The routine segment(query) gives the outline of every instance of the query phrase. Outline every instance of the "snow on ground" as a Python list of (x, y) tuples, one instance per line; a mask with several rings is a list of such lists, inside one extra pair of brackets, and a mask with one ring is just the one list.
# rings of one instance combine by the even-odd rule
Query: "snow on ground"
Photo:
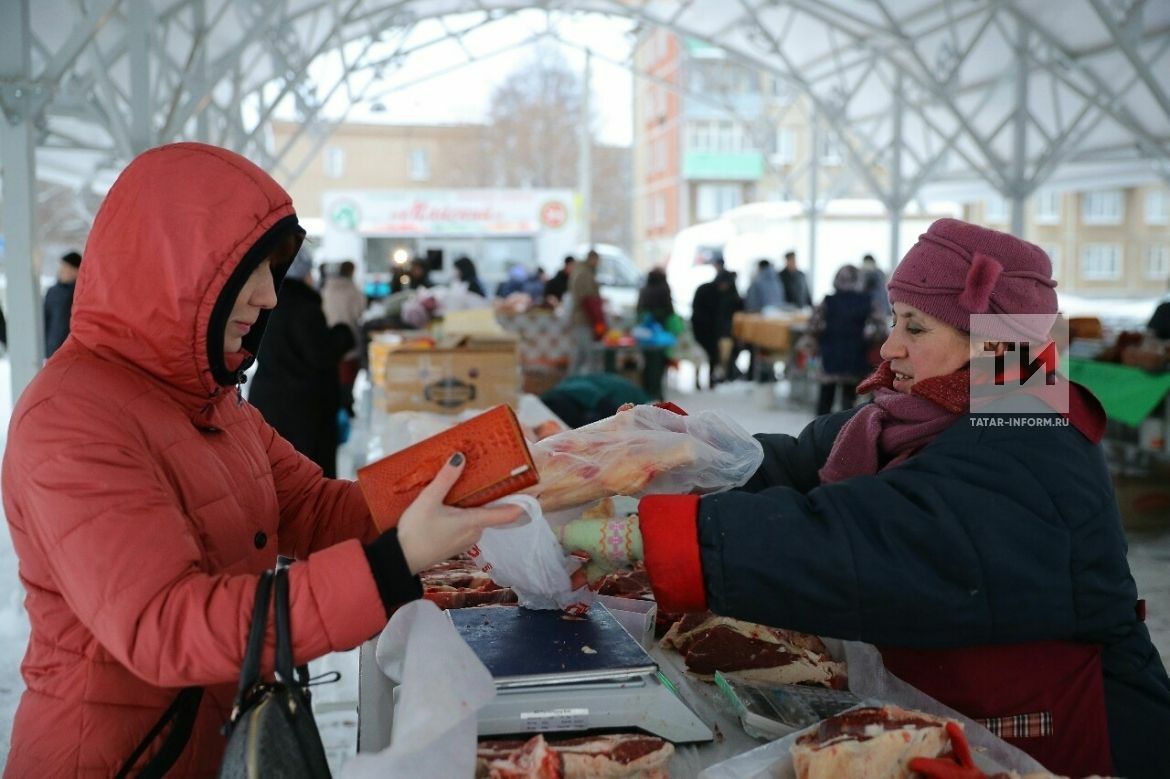
[[(798, 432), (810, 418), (811, 387), (790, 388), (786, 382), (770, 385), (754, 385), (744, 382), (718, 386), (715, 391), (696, 392), (694, 368), (684, 361), (682, 369), (669, 375), (668, 396), (692, 411), (716, 409), (725, 411), (751, 432)], [(17, 577), (17, 562), (5, 522), (0, 522), (0, 633), (0, 759), (5, 760), (9, 751), (12, 720), (24, 686), (18, 669), (28, 640), (28, 624), (23, 608), (23, 593)], [(327, 670), (340, 670), (344, 677), (340, 683), (317, 688), (313, 703), (334, 772), (355, 752), (357, 727), (357, 651), (331, 655), (313, 664), (314, 674)], [(1149, 625), (1164, 660), (1170, 659), (1170, 531), (1131, 536), (1130, 560), (1139, 590), (1148, 601)], [(2, 457), (11, 408), (8, 360), (0, 357), (0, 453)], [(339, 460), (339, 469), (353, 469), (358, 453), (343, 451)], [(1148, 318), (1149, 313), (1135, 313), (1132, 318)], [(1118, 316), (1131, 316), (1119, 308), (1114, 313)], [(364, 440), (359, 434), (351, 446)]]

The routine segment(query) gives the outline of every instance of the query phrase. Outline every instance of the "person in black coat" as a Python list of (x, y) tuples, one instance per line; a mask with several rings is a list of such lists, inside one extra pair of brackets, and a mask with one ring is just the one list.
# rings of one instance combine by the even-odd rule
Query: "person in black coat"
[(567, 255), (564, 259), (563, 267), (546, 283), (543, 291), (546, 298), (553, 298), (558, 305), (567, 292), (569, 281), (575, 261), (575, 258), (571, 255)]
[(853, 265), (844, 265), (838, 270), (833, 281), (834, 293), (826, 296), (816, 308), (808, 326), (809, 331), (815, 335), (820, 359), (817, 379), (821, 382), (816, 415), (831, 413), (839, 388), (843, 409), (850, 409), (856, 401), (856, 386), (871, 370), (867, 355), (866, 329), (877, 318), (872, 296), (863, 291), (861, 275)]
[(945, 218), (934, 223), (902, 260), (889, 281), (894, 323), (882, 349), (883, 365), (858, 388), (875, 390), (872, 403), (815, 419), (798, 435), (758, 435), (763, 463), (743, 488), (710, 495), (652, 495), (640, 499), (636, 522), (606, 532), (640, 534), (648, 576), (661, 610), (689, 612), (708, 608), (718, 614), (788, 629), (876, 644), (890, 672), (960, 713), (978, 719), (1057, 774), (1170, 778), (1170, 679), (1144, 622), (1144, 607), (1129, 569), (1116, 495), (1100, 442), (1106, 426), (1103, 408), (1087, 389), (1046, 371), (1029, 387), (994, 363), (1030, 344), (1048, 351), (1058, 306), (1050, 261), (1039, 247), (1004, 233)]
[(64, 342), (69, 335), (73, 297), (82, 257), (76, 252), (69, 252), (61, 258), (58, 268), (57, 282), (46, 291), (43, 305), (46, 358), (51, 357)]
[(272, 426), (300, 452), (320, 465), (326, 477), (336, 477), (336, 452), (338, 444), (338, 412), (342, 405), (338, 368), (341, 358), (355, 344), (352, 332), (345, 325), (327, 326), (320, 295), (311, 286), (312, 258), (303, 247), (290, 266), (281, 287), (277, 305), (270, 315), (258, 356), (258, 365), (249, 394), (249, 400)]
[(812, 306), (812, 300), (806, 275), (797, 266), (796, 255), (794, 251), (788, 251), (785, 255), (785, 267), (778, 274), (784, 290), (784, 298), (787, 305), (803, 308)]
[(709, 367), (708, 388), (712, 387), (719, 382), (731, 379), (734, 368), (728, 364), (731, 356), (732, 323), (735, 312), (744, 308), (736, 287), (734, 274), (720, 269), (713, 280), (699, 286), (696, 290), (692, 305), (692, 330), (696, 341), (706, 353)]
[(458, 279), (467, 285), (469, 292), (486, 298), (487, 296), (483, 287), (478, 277), (477, 270), (474, 263), (469, 257), (461, 256), (455, 261), (454, 266)]

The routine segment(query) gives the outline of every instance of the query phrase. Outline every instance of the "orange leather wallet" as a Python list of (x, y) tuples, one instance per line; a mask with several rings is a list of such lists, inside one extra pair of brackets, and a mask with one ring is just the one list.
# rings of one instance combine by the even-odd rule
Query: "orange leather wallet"
[(357, 470), (358, 481), (378, 529), (384, 531), (397, 525), (403, 512), (455, 452), (462, 452), (466, 458), (465, 469), (444, 500), (446, 504), (465, 508), (479, 506), (537, 483), (539, 478), (520, 425), (513, 411), (507, 405), (499, 405), (456, 426)]

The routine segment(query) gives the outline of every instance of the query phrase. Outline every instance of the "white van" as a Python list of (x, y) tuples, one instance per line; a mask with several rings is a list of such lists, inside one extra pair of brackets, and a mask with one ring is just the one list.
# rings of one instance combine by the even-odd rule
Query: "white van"
[[(838, 268), (845, 263), (858, 265), (865, 254), (874, 254), (880, 267), (889, 272), (894, 263), (887, 257), (890, 245), (889, 218), (879, 200), (839, 199), (831, 201), (817, 219), (817, 258), (815, 268), (810, 271), (808, 251), (810, 234), (809, 221), (800, 203), (788, 201), (750, 203), (727, 211), (719, 219), (685, 228), (676, 235), (667, 271), (676, 309), (688, 318), (695, 291), (699, 285), (713, 279), (712, 259), (721, 251), (727, 270), (737, 273), (738, 289), (744, 295), (759, 259), (769, 259), (777, 269), (783, 268), (783, 256), (789, 249), (797, 252), (798, 266), (808, 276), (814, 303), (831, 291), (831, 282)], [(936, 218), (959, 215), (958, 205), (950, 203), (938, 203), (925, 213), (910, 212), (902, 216), (899, 233), (900, 251), (908, 249)]]

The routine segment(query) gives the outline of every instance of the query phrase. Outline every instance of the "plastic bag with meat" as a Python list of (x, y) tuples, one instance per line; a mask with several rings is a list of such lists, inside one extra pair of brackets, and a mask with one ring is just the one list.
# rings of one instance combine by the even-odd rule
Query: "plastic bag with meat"
[(742, 486), (758, 468), (763, 458), (762, 446), (747, 431), (723, 413), (708, 411), (690, 417), (652, 406), (639, 406), (594, 423), (547, 438), (529, 447), (541, 477), (540, 482), (525, 491), (536, 496), (546, 514), (586, 505), (611, 495), (641, 496), (647, 494), (703, 494)]

